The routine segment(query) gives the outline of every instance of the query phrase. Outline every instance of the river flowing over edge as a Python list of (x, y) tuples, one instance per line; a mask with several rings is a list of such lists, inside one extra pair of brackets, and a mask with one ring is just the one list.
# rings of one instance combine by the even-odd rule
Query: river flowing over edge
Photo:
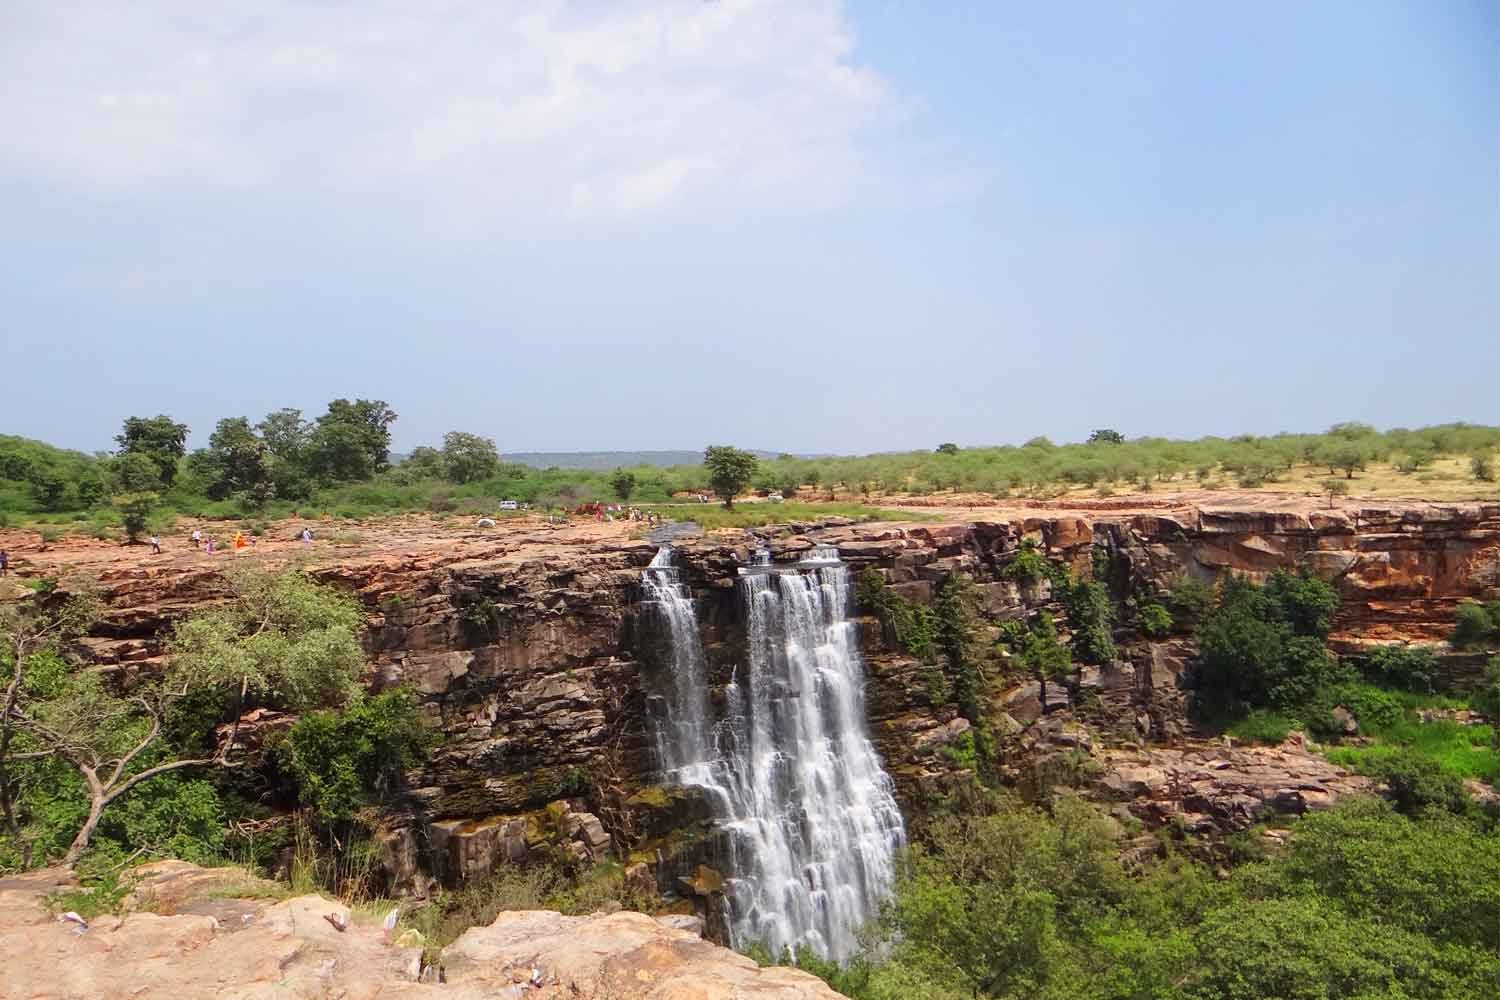
[(869, 738), (864, 699), (864, 677), (851, 610), (850, 575), (834, 548), (816, 548), (798, 564), (775, 568), (762, 556), (741, 574), (738, 593), (747, 626), (748, 662), (738, 665), (723, 692), (724, 717), (715, 718), (694, 603), (668, 548), (661, 549), (643, 576), (645, 603), (669, 638), (662, 708), (655, 716), (655, 746), (665, 781), (703, 791), (725, 841), (729, 942), (739, 949), (758, 942), (775, 954), (805, 946), (825, 957), (844, 961), (857, 950), (856, 931), (876, 914), (892, 885), (895, 852), (905, 843), (905, 829), (891, 783)]

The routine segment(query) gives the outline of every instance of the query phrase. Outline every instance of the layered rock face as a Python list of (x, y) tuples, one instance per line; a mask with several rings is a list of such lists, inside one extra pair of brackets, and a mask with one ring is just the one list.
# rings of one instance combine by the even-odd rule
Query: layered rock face
[[(655, 786), (644, 706), (660, 679), (639, 611), (640, 575), (657, 546), (624, 538), (530, 547), (513, 539), (452, 550), (376, 551), (314, 565), (317, 577), (359, 595), (368, 609), (368, 682), (374, 689), (402, 685), (416, 692), (443, 738), (440, 747), (409, 778), (404, 805), (391, 815), (387, 861), (399, 885), (417, 886), (425, 876), (469, 877), (542, 848), (595, 857), (609, 849), (630, 862), (651, 864), (689, 855), (705, 814), (692, 799)], [(1436, 641), (1446, 634), (1459, 600), (1500, 595), (1500, 505), (1408, 505), (1314, 511), (1176, 507), (1048, 513), (947, 523), (851, 523), (836, 519), (737, 536), (685, 540), (677, 558), (698, 602), (710, 670), (720, 683), (743, 657), (744, 625), (734, 593), (737, 571), (761, 545), (786, 562), (816, 545), (834, 545), (855, 571), (873, 566), (900, 596), (925, 604), (948, 575), (961, 572), (976, 580), (986, 628), (1051, 603), (1047, 585), (1024, 587), (1004, 577), (1004, 569), (1025, 539), (1082, 574), (1102, 573), (1116, 601), (1160, 592), (1184, 572), (1204, 579), (1223, 572), (1263, 574), (1279, 567), (1305, 568), (1333, 582), (1343, 598), (1332, 641), (1348, 650), (1372, 641)], [(1176, 745), (1187, 735), (1181, 679), (1193, 652), (1187, 640), (1145, 642), (1127, 616), (1117, 631), (1120, 658), (1046, 690), (1020, 680), (998, 693), (988, 709), (1009, 750), (1004, 764), (1023, 786), (1041, 758), (1083, 748), (1055, 723), (1087, 716), (1090, 746)], [(959, 741), (970, 723), (929, 683), (931, 667), (895, 648), (873, 616), (860, 625), (873, 734), (907, 806), (921, 802), (962, 766), (943, 750)], [(166, 572), (133, 571), (101, 580), (110, 611), (88, 643), (95, 660), (128, 673), (151, 668), (170, 620), (223, 594), (213, 569), (193, 564)], [(1456, 681), (1478, 664), (1452, 658)]]

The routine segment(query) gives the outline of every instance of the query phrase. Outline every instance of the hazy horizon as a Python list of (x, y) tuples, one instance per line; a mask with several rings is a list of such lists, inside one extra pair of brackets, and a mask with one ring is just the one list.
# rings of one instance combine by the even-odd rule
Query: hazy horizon
[(124, 416), (171, 413), (204, 445), (216, 419), (297, 406), (312, 418), (334, 397), (384, 398), (399, 415), (392, 446), (402, 453), (456, 428), (493, 437), (502, 452), (697, 450), (712, 442), (790, 452), (846, 454), (1082, 438), (1105, 425), (1132, 437), (1320, 431), (1339, 420), (1412, 427), (1456, 420), (1500, 424), (1500, 182), (1500, 7), (1480, 2), (1276, 4), (1237, 9), (1168, 2), (1134, 9), (1093, 6), (909, 5), (873, 0), (651, 0), (429, 5), (276, 0), (242, 13), (165, 0), (123, 6), (88, 0), (19, 0), (1, 9), (0, 206), (10, 237), (0, 255), (6, 367), (0, 430), (86, 451), (110, 448)]

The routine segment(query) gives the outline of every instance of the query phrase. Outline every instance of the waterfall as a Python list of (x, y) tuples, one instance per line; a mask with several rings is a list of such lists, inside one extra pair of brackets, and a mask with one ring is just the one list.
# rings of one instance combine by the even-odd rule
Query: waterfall
[(724, 719), (711, 720), (703, 654), (690, 598), (664, 548), (646, 571), (646, 600), (658, 610), (670, 634), (672, 677), (656, 729), (659, 755), (667, 780), (703, 789), (727, 841), (726, 886), (731, 944), (739, 948), (758, 941), (775, 953), (805, 945), (825, 957), (843, 961), (856, 951), (855, 931), (873, 916), (892, 885), (894, 852), (905, 842), (904, 828), (891, 783), (868, 737), (864, 700), (864, 676), (850, 613), (850, 579), (834, 548), (814, 548), (796, 567), (781, 572), (759, 557), (738, 581), (748, 624), (748, 663), (738, 667), (724, 691)]

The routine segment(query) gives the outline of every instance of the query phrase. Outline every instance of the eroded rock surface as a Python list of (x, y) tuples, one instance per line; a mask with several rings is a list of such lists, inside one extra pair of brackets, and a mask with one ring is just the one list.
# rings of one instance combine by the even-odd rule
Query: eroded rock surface
[[(670, 889), (701, 862), (705, 828), (701, 803), (656, 788), (645, 706), (654, 689), (652, 642), (640, 618), (640, 573), (657, 547), (624, 524), (585, 524), (555, 530), (526, 520), (487, 530), (413, 517), (358, 528), (355, 545), (316, 544), (307, 554), (316, 577), (358, 596), (366, 608), (367, 683), (373, 690), (400, 685), (415, 692), (442, 739), (391, 805), (382, 839), (393, 891), (420, 889), (430, 877), (466, 878), (545, 849), (580, 860), (609, 852), (628, 864), (647, 864), (660, 886)], [(1020, 583), (1004, 571), (1025, 541), (1082, 574), (1103, 572), (1116, 601), (1158, 593), (1180, 575), (1265, 574), (1279, 567), (1307, 569), (1330, 580), (1343, 598), (1330, 641), (1347, 652), (1383, 640), (1434, 642), (1447, 634), (1459, 601), (1500, 597), (1500, 504), (1346, 503), (1333, 510), (1316, 509), (1306, 498), (1229, 497), (1221, 503), (1155, 494), (1067, 506), (1037, 502), (968, 513), (964, 521), (856, 524), (841, 518), (681, 540), (678, 560), (696, 598), (712, 683), (723, 684), (744, 657), (744, 622), (735, 590), (737, 571), (758, 547), (787, 562), (816, 545), (834, 545), (854, 571), (875, 568), (895, 594), (928, 603), (943, 580), (958, 572), (975, 580), (985, 639), (997, 637), (999, 624), (1046, 607), (1067, 627), (1046, 582)], [(1188, 637), (1148, 642), (1124, 620), (1115, 635), (1120, 657), (1046, 686), (1012, 675), (985, 709), (1009, 769), (1024, 779), (1030, 753), (1067, 753), (1042, 737), (1055, 719), (1083, 720), (1098, 748), (1181, 746), (1192, 736), (1184, 687), (1193, 653)], [(226, 595), (219, 569), (231, 558), (174, 550), (159, 560), (81, 541), (41, 554), (33, 543), (0, 531), (21, 573), (91, 576), (108, 609), (85, 643), (89, 657), (126, 679), (158, 668), (171, 622)], [(872, 614), (858, 619), (872, 735), (907, 807), (918, 806), (962, 770), (967, 722), (932, 666), (902, 650)], [(293, 522), (240, 558), (273, 562), (303, 555)], [(1486, 654), (1442, 655), (1444, 680), (1461, 685), (1481, 672)], [(238, 732), (246, 754), (289, 719), (269, 713)], [(550, 803), (570, 800), (578, 819), (537, 828)]]
[[(55, 917), (42, 906), (43, 897), (68, 880), (54, 872), (0, 881), (0, 996), (12, 1000), (264, 1000), (291, 998), (497, 1000), (833, 1000), (837, 995), (813, 976), (791, 968), (758, 968), (753, 961), (702, 940), (697, 934), (636, 912), (571, 918), (550, 911), (503, 912), (490, 927), (471, 928), (444, 952), (442, 984), (435, 968), (422, 969), (422, 949), (388, 942), (376, 915), (353, 914), (345, 904), (310, 895), (277, 901), (226, 897), (215, 894), (250, 880), (241, 872), (169, 862), (146, 871), (137, 902), (158, 911), (95, 918), (84, 927)], [(218, 916), (202, 909), (211, 904), (222, 904)]]
[(1341, 797), (1371, 791), (1371, 781), (1335, 765), (1307, 748), (1296, 734), (1278, 747), (1234, 747), (1206, 744), (1136, 750), (1104, 750), (1098, 757), (1103, 768), (1096, 785), (1108, 796), (1125, 803), (1127, 810), (1153, 828), (1175, 823), (1194, 833), (1224, 833), (1244, 830), (1259, 822), (1329, 808)]

